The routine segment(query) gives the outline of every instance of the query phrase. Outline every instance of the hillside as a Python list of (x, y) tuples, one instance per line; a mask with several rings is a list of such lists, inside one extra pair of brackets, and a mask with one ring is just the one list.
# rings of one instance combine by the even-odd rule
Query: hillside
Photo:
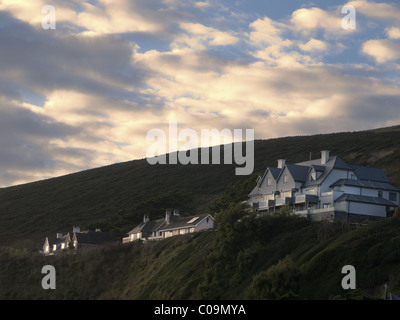
[[(276, 166), (276, 159), (284, 158), (291, 163), (307, 160), (311, 151), (314, 158), (319, 157), (320, 150), (327, 149), (352, 164), (382, 167), (393, 184), (400, 187), (400, 170), (399, 166), (400, 152), (400, 126), (375, 130), (279, 138), (266, 140), (256, 140), (255, 145), (255, 165), (254, 176), (234, 176), (235, 165), (149, 165), (145, 159), (131, 161), (85, 171), (65, 176), (7, 188), (0, 189), (0, 245), (10, 245), (21, 248), (37, 248), (41, 246), (46, 235), (70, 231), (73, 225), (88, 226), (128, 215), (130, 219), (121, 219), (118, 227), (121, 233), (125, 223), (130, 223), (126, 227), (127, 231), (142, 219), (143, 210), (140, 206), (153, 199), (167, 199), (169, 191), (182, 195), (171, 199), (165, 206), (183, 206), (180, 211), (185, 216), (206, 210), (212, 202), (222, 195), (225, 189), (237, 182), (248, 181), (248, 186), (254, 185), (256, 174), (262, 173), (267, 166)], [(152, 205), (152, 210), (161, 216), (165, 207)]]
[[(23, 253), (14, 249), (0, 248), (0, 284), (0, 299), (196, 299), (222, 299), (231, 301), (237, 299), (383, 299), (383, 284), (388, 283), (393, 292), (400, 294), (400, 219), (395, 217), (370, 223), (366, 226), (354, 230), (339, 224), (328, 224), (324, 222), (312, 222), (296, 216), (286, 216), (284, 212), (271, 216), (257, 217), (248, 213), (243, 207), (235, 205), (217, 215), (220, 226), (219, 232), (209, 231), (174, 237), (159, 241), (145, 243), (115, 244), (85, 252), (48, 257)], [(43, 290), (40, 285), (42, 277), (41, 268), (49, 263), (57, 269), (56, 290)], [(343, 290), (341, 268), (349, 263), (356, 268), (356, 290)]]

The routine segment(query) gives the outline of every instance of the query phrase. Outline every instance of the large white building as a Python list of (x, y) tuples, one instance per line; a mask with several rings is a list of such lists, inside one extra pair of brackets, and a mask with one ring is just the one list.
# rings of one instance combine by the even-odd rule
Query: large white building
[(391, 185), (382, 169), (363, 166), (350, 165), (337, 156), (330, 156), (329, 151), (324, 150), (320, 152), (322, 158), (294, 164), (289, 164), (283, 159), (278, 160), (278, 168), (269, 167), (262, 176), (258, 177), (257, 184), (249, 195), (249, 201), (255, 210), (262, 211), (276, 211), (286, 205), (290, 207), (295, 214), (303, 215), (313, 220), (323, 219), (349, 221), (361, 221), (367, 218), (373, 219), (387, 217), (388, 212), (393, 210), (400, 205), (400, 189)]

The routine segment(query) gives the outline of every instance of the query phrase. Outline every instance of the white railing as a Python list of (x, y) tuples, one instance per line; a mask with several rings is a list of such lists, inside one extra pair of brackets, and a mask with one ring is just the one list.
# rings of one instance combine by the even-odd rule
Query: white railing
[(125, 237), (122, 239), (122, 243), (126, 243), (130, 242), (130, 237)]
[(345, 211), (343, 206), (339, 205), (334, 205), (336, 206), (330, 206), (325, 208), (315, 209), (311, 209), (298, 211), (294, 211), (294, 214), (303, 215), (311, 214), (315, 214), (327, 212), (336, 211)]

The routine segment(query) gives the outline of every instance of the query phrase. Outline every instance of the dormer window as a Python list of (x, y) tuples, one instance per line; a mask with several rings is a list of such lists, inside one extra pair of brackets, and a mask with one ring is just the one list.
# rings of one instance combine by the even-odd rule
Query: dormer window
[(356, 180), (357, 179), (354, 173), (350, 173), (349, 178), (353, 180)]

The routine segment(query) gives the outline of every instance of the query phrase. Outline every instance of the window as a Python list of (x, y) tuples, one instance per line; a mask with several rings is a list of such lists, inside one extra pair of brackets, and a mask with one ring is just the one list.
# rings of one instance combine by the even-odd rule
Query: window
[(288, 183), (289, 179), (288, 173), (287, 175), (286, 173), (283, 177), (283, 183)]
[(356, 180), (356, 178), (355, 174), (351, 173), (350, 174), (350, 179), (355, 180)]
[(267, 178), (267, 186), (271, 186), (272, 184), (271, 178)]
[(378, 197), (381, 198), (383, 197), (383, 192), (384, 191), (380, 190), (378, 192)]
[(389, 192), (389, 200), (392, 201), (397, 202), (397, 193), (393, 192)]

